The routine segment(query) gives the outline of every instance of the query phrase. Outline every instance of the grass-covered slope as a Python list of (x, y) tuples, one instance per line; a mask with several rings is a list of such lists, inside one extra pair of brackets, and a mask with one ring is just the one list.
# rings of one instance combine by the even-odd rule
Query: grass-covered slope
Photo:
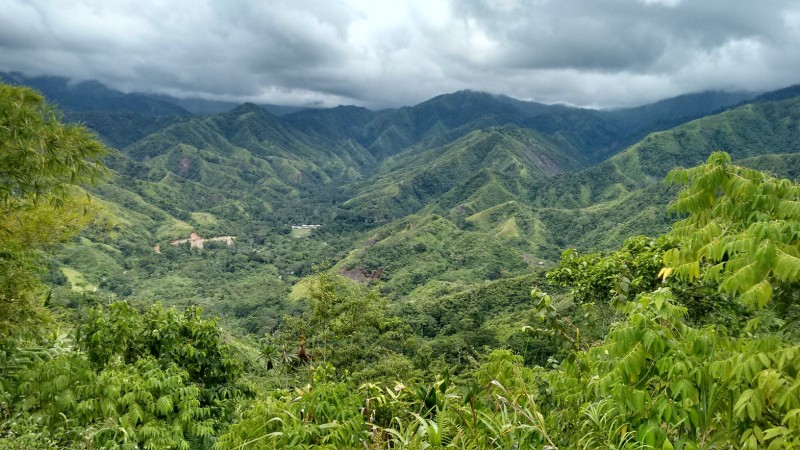
[(800, 149), (800, 97), (782, 101), (751, 103), (719, 114), (692, 121), (667, 131), (653, 133), (614, 157), (582, 172), (560, 176), (541, 184), (535, 191), (531, 199), (534, 205), (553, 207), (582, 207), (615, 199), (634, 190), (659, 182), (672, 168), (692, 166), (701, 163), (713, 150), (723, 150), (729, 152), (735, 160), (775, 153), (794, 153)]
[[(275, 205), (303, 204), (311, 193), (328, 190), (328, 196), (336, 194), (329, 189), (344, 182), (360, 179), (374, 167), (375, 161), (368, 152), (352, 141), (336, 142), (308, 136), (254, 105), (245, 104), (225, 114), (185, 120), (160, 130), (123, 149), (123, 154), (140, 163), (150, 181), (163, 180), (162, 185), (180, 184), (181, 188), (192, 187), (192, 191), (210, 189), (215, 192), (192, 197), (199, 203), (192, 208), (212, 207), (219, 203), (230, 209), (230, 201), (241, 201), (253, 205), (255, 210), (273, 211)], [(132, 177), (140, 179), (143, 173), (130, 173)]]
[[(535, 132), (510, 125), (503, 127), (495, 127), (473, 132), (444, 146), (415, 153), (400, 154), (384, 162), (380, 173), (357, 186), (359, 190), (356, 196), (345, 203), (345, 207), (371, 215), (379, 222), (416, 211), (444, 196), (448, 196), (448, 202), (475, 210), (474, 204), (486, 207), (526, 195), (529, 185), (535, 181), (560, 173), (575, 170), (582, 167), (579, 156), (559, 149)], [(481, 196), (481, 190), (485, 196), (492, 197), (487, 199)]]
[[(244, 152), (266, 161), (278, 171), (283, 164), (306, 170), (308, 176), (323, 181), (348, 173), (347, 168), (361, 169), (372, 164), (370, 155), (362, 151), (359, 155), (357, 147), (331, 148), (328, 143), (313, 139), (253, 104), (244, 104), (225, 114), (197, 118), (171, 126), (128, 147), (125, 152), (132, 157), (140, 160), (157, 156), (179, 145), (187, 145), (225, 157), (235, 157)], [(292, 181), (298, 174), (292, 171), (287, 181), (296, 183), (302, 180)]]
[[(628, 237), (638, 234), (659, 235), (666, 231), (673, 219), (666, 210), (677, 189), (662, 184), (666, 173), (674, 167), (696, 165), (715, 149), (729, 150), (737, 162), (788, 177), (797, 177), (797, 144), (800, 140), (800, 98), (773, 102), (757, 102), (694, 121), (664, 132), (652, 133), (623, 152), (592, 168), (547, 176), (531, 158), (519, 165), (516, 141), (509, 139), (513, 126), (473, 132), (450, 146), (392, 158), (385, 164), (396, 169), (377, 175), (361, 196), (349, 201), (348, 206), (371, 200), (375, 217), (385, 218), (394, 211), (420, 211), (414, 220), (403, 219), (387, 224), (343, 261), (343, 268), (372, 274), (381, 270), (377, 281), (401, 296), (412, 296), (455, 281), (465, 290), (499, 274), (507, 276), (541, 261), (555, 260), (564, 248), (597, 249), (617, 247)], [(493, 247), (493, 253), (482, 252), (485, 244)], [(481, 236), (478, 240), (470, 241), (470, 236)], [(401, 164), (403, 160), (419, 164)]]
[(585, 249), (618, 246), (626, 236), (634, 234), (659, 234), (666, 230), (671, 220), (665, 212), (667, 203), (673, 198), (675, 190), (663, 184), (664, 178), (671, 168), (692, 166), (702, 162), (714, 149), (728, 151), (737, 163), (793, 178), (797, 176), (797, 153), (800, 149), (800, 97), (776, 102), (757, 102), (684, 124), (668, 131), (653, 133), (621, 153), (600, 164), (580, 172), (560, 175), (544, 181), (533, 189), (529, 202), (549, 230), (561, 230), (553, 235), (558, 247), (575, 246)]
[(487, 280), (522, 273), (530, 266), (525, 254), (514, 240), (515, 236), (502, 236), (499, 232), (491, 233), (476, 230), (465, 230), (443, 217), (436, 215), (408, 216), (386, 227), (381, 228), (361, 242), (358, 247), (336, 266), (339, 272), (358, 280), (374, 279), (380, 283), (384, 292), (397, 298), (412, 294), (415, 289), (422, 289), (430, 283), (454, 283), (467, 286)]
[(380, 113), (365, 125), (359, 135), (351, 134), (379, 160), (412, 149), (425, 149), (443, 146), (473, 131), (495, 126), (513, 124), (537, 131), (554, 145), (568, 152), (581, 155), (586, 161), (599, 162), (653, 131), (664, 130), (733, 105), (752, 97), (751, 93), (706, 92), (685, 95), (638, 107), (611, 111), (577, 108), (564, 105), (548, 105), (479, 92), (462, 91), (435, 97), (417, 105)]

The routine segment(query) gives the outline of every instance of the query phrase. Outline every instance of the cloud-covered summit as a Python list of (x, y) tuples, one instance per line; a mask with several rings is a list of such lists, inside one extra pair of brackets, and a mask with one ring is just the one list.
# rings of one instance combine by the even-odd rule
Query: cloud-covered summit
[(709, 89), (758, 90), (775, 88), (800, 81), (800, 3), (790, 0), (741, 1), (727, 0), (414, 0), (404, 1), (332, 0), (172, 0), (101, 1), (0, 0), (0, 70), (98, 80), (120, 89), (227, 100), (285, 104), (357, 104), (375, 108), (412, 104), (440, 93), (468, 89), (507, 94), (517, 98), (598, 107), (629, 106), (683, 93)]

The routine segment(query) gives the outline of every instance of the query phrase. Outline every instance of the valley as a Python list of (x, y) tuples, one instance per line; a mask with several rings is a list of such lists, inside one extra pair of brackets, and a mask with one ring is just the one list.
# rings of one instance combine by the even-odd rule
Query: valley
[[(771, 101), (765, 96), (711, 92), (684, 96), (629, 110), (605, 111), (523, 102), (506, 97), (466, 91), (439, 96), (415, 106), (380, 112), (354, 107), (297, 111), (277, 117), (257, 105), (245, 104), (216, 115), (194, 116), (161, 99), (147, 98), (148, 106), (124, 106), (127, 110), (91, 111), (81, 102), (72, 111), (63, 87), (52, 94), (63, 99), (68, 119), (85, 123), (111, 145), (117, 143), (118, 152), (108, 163), (114, 174), (110, 182), (92, 190), (103, 207), (97, 224), (57, 258), (105, 295), (124, 296), (145, 305), (158, 299), (176, 305), (196, 304), (234, 324), (246, 316), (248, 332), (262, 333), (276, 326), (282, 315), (296, 307), (283, 299), (295, 283), (311, 273), (330, 270), (370, 284), (399, 305), (435, 290), (440, 296), (478, 289), (491, 280), (521, 276), (541, 266), (552, 267), (567, 247), (588, 251), (615, 248), (636, 234), (659, 235), (667, 230), (672, 220), (664, 211), (676, 192), (660, 184), (669, 168), (699, 164), (714, 149), (726, 149), (736, 160), (796, 152), (797, 132), (793, 120), (800, 108), (795, 97)], [(236, 243), (199, 254), (168, 249), (167, 243), (190, 234), (236, 236)], [(68, 283), (54, 289), (55, 302), (69, 303), (75, 292)], [(319, 230), (299, 233), (292, 224), (323, 224)], [(762, 159), (748, 159), (757, 169)], [(250, 297), (258, 292), (271, 300)]]

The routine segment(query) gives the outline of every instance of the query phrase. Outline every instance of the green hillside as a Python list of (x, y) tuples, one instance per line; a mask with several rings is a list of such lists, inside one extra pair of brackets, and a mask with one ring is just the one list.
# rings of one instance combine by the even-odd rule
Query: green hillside
[(727, 150), (738, 163), (759, 169), (771, 171), (781, 176), (797, 178), (797, 159), (800, 116), (800, 99), (794, 98), (778, 102), (749, 104), (709, 117), (696, 120), (667, 131), (654, 133), (614, 157), (584, 171), (556, 176), (541, 183), (532, 189), (529, 203), (549, 230), (561, 230), (554, 234), (558, 247), (573, 246), (585, 249), (619, 246), (626, 236), (636, 234), (656, 235), (664, 232), (672, 220), (665, 215), (665, 207), (676, 192), (661, 183), (670, 168), (696, 165), (716, 149)]
[(602, 111), (516, 100), (508, 97), (470, 91), (462, 91), (435, 97), (420, 104), (378, 114), (364, 126), (360, 134), (352, 134), (359, 142), (380, 160), (412, 149), (418, 151), (445, 145), (473, 131), (495, 126), (513, 124), (537, 131), (561, 149), (588, 161), (599, 162), (652, 131), (663, 130), (736, 104), (750, 98), (755, 94), (742, 93), (708, 92), (687, 95), (640, 107), (609, 111)]
[(607, 161), (580, 173), (563, 175), (543, 184), (535, 190), (531, 198), (533, 204), (544, 206), (581, 207), (616, 198), (621, 194), (637, 189), (661, 180), (671, 168), (696, 165), (701, 162), (714, 150), (723, 149), (738, 159), (774, 153), (792, 153), (800, 150), (797, 123), (800, 118), (800, 98), (794, 98), (777, 102), (756, 102), (712, 116), (695, 120), (667, 131), (650, 134), (639, 142)]
[[(649, 135), (617, 155), (592, 166), (602, 153), (598, 145), (712, 109), (726, 106), (742, 96), (710, 93), (683, 97), (635, 109), (606, 112), (537, 104), (472, 92), (440, 96), (420, 105), (381, 113), (353, 107), (301, 111), (280, 119), (249, 103), (224, 114), (192, 118), (148, 117), (131, 113), (83, 113), (83, 117), (109, 142), (117, 142), (122, 153), (108, 163), (116, 174), (111, 183), (95, 188), (102, 210), (98, 224), (62, 258), (73, 279), (119, 297), (129, 296), (145, 303), (158, 298), (177, 304), (198, 303), (253, 330), (275, 325), (294, 305), (281, 300), (295, 281), (315, 270), (330, 268), (362, 282), (368, 281), (394, 299), (419, 298), (427, 293), (468, 291), (491, 279), (518, 276), (542, 264), (551, 265), (568, 246), (586, 250), (618, 247), (627, 237), (638, 234), (658, 235), (666, 231), (673, 219), (666, 214), (665, 205), (676, 192), (659, 184), (670, 167), (695, 165), (714, 149), (725, 148), (737, 159), (766, 155), (743, 163), (791, 177), (799, 102), (796, 98), (774, 102), (762, 100)], [(235, 246), (215, 245), (199, 253), (168, 244), (193, 232), (205, 237), (236, 236)], [(375, 145), (380, 124), (405, 136), (388, 146)], [(291, 230), (290, 225), (323, 224), (319, 230)], [(273, 300), (261, 305), (259, 291), (270, 292)], [(533, 128), (499, 122), (531, 123)], [(269, 284), (248, 288), (256, 279)]]
[(297, 172), (286, 166), (297, 166), (309, 172), (305, 178), (323, 182), (346, 173), (348, 167), (361, 168), (370, 164), (369, 153), (353, 154), (342, 152), (336, 154), (338, 150), (359, 150), (355, 148), (326, 148), (323, 142), (318, 142), (285, 124), (279, 119), (254, 104), (244, 104), (225, 114), (192, 119), (167, 128), (136, 143), (125, 149), (125, 153), (138, 160), (155, 157), (180, 144), (187, 145), (212, 152), (224, 157), (235, 157), (245, 154), (250, 157), (256, 157), (268, 162), (279, 172), (282, 166), (289, 172), (275, 175), (286, 177), (288, 182), (297, 184), (303, 181)]
[(481, 283), (485, 280), (524, 273), (530, 266), (530, 262), (520, 247), (524, 247), (516, 229), (512, 231), (495, 230), (491, 233), (477, 230), (464, 230), (445, 218), (435, 215), (410, 216), (388, 226), (378, 229), (336, 266), (340, 273), (358, 276), (374, 277), (382, 287), (384, 294), (392, 293), (395, 297), (413, 296), (416, 289), (424, 289), (428, 283), (451, 282), (467, 285)]
[(283, 116), (283, 119), (297, 129), (308, 135), (314, 135), (333, 140), (358, 140), (362, 133), (363, 128), (375, 117), (376, 113), (365, 108), (353, 106), (339, 106), (331, 109), (308, 109)]
[[(416, 211), (444, 195), (449, 195), (451, 202), (462, 202), (461, 207), (475, 209), (475, 204), (481, 205), (525, 196), (528, 188), (534, 181), (582, 167), (581, 155), (563, 151), (535, 132), (510, 125), (502, 127), (494, 127), (472, 132), (446, 145), (419, 152), (408, 152), (397, 155), (384, 161), (378, 174), (355, 187), (359, 193), (343, 205), (347, 208), (360, 211), (365, 215), (374, 214), (374, 219), (379, 222)], [(478, 192), (482, 190), (492, 198), (484, 199)], [(478, 176), (486, 185), (475, 183)], [(501, 184), (498, 188), (486, 187), (491, 184)]]
[[(243, 105), (225, 114), (188, 119), (164, 128), (122, 149), (123, 157), (111, 164), (124, 176), (128, 187), (160, 207), (184, 216), (192, 212), (208, 212), (237, 223), (237, 229), (253, 218), (269, 216), (283, 225), (319, 220), (330, 213), (329, 203), (343, 194), (337, 189), (328, 189), (348, 181), (361, 179), (375, 164), (370, 154), (353, 142), (323, 142), (294, 129), (255, 105)], [(319, 203), (327, 206), (320, 210)]]
[[(475, 132), (445, 147), (390, 158), (383, 164), (387, 170), (365, 184), (363, 193), (344, 203), (349, 207), (372, 208), (375, 221), (391, 219), (391, 213), (422, 211), (415, 223), (423, 223), (438, 214), (445, 225), (432, 232), (425, 226), (420, 232), (403, 220), (379, 229), (388, 236), (351, 254), (343, 263), (346, 268), (371, 271), (382, 268), (379, 284), (384, 282), (393, 292), (413, 297), (423, 290), (403, 280), (409, 276), (428, 287), (457, 279), (463, 283), (478, 283), (490, 273), (514, 274), (523, 269), (519, 261), (554, 261), (564, 248), (575, 247), (585, 250), (617, 247), (628, 237), (639, 234), (656, 235), (665, 233), (674, 219), (667, 214), (666, 205), (677, 191), (661, 183), (670, 167), (696, 165), (716, 148), (726, 149), (743, 164), (789, 177), (796, 176), (796, 161), (800, 100), (795, 98), (771, 103), (758, 102), (685, 124), (668, 131), (653, 133), (621, 153), (593, 167), (575, 172), (578, 162), (566, 160), (564, 173), (548, 173), (530, 157), (524, 161), (516, 151), (523, 147), (512, 136), (527, 136), (528, 142), (549, 143), (531, 131), (508, 127)], [(468, 258), (449, 265), (447, 256), (428, 247), (430, 241), (442, 242), (456, 254), (464, 237), (476, 232), (489, 237), (497, 252), (507, 252), (499, 260), (487, 255), (476, 258), (494, 262), (496, 270), (479, 270), (480, 265), (471, 266)], [(480, 254), (482, 243), (470, 242), (468, 253)], [(556, 147), (539, 144), (544, 155)]]

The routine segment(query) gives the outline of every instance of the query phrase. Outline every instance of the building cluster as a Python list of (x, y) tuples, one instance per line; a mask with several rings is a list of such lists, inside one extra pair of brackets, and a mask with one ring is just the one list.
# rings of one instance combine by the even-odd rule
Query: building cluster
[(174, 246), (185, 244), (187, 241), (190, 245), (190, 248), (195, 249), (204, 249), (204, 242), (216, 241), (220, 241), (225, 242), (228, 246), (232, 246), (234, 243), (235, 236), (221, 236), (209, 238), (208, 239), (202, 238), (199, 234), (192, 232), (189, 238), (185, 239), (174, 240), (169, 243)]

